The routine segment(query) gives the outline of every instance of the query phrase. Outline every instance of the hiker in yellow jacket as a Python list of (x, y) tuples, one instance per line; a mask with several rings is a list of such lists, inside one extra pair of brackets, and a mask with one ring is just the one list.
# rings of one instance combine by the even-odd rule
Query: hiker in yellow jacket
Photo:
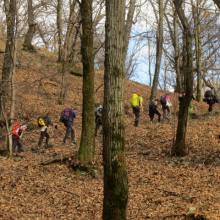
[(140, 112), (143, 111), (143, 99), (139, 94), (135, 93), (133, 93), (130, 100), (131, 106), (133, 110), (133, 112), (135, 116), (134, 126), (137, 127), (139, 126), (140, 118)]

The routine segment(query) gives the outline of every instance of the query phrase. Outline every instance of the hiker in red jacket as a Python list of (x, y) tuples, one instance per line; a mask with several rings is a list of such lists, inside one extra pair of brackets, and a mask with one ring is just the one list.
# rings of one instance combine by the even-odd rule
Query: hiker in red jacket
[(14, 119), (13, 123), (12, 124), (12, 141), (13, 151), (16, 152), (23, 152), (23, 151), (21, 140), (24, 129), (25, 131), (27, 127), (26, 125), (21, 125), (17, 119)]

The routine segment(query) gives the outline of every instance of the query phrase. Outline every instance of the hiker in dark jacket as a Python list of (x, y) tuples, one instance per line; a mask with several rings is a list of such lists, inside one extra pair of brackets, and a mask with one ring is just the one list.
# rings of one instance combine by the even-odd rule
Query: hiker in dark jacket
[(72, 144), (76, 144), (75, 133), (75, 131), (73, 127), (73, 123), (75, 118), (76, 118), (76, 115), (75, 111), (71, 108), (65, 108), (61, 114), (60, 118), (60, 122), (62, 122), (66, 128), (66, 132), (63, 140), (63, 143), (66, 144), (66, 141), (69, 136), (71, 137), (71, 140)]
[(204, 95), (204, 97), (203, 101), (205, 101), (209, 106), (208, 111), (211, 112), (212, 112), (213, 108), (213, 105), (216, 103), (218, 103), (218, 99), (217, 99), (216, 95), (215, 95), (213, 90), (207, 90)]
[(43, 144), (44, 138), (45, 140), (45, 147), (48, 148), (49, 146), (49, 141), (50, 137), (48, 131), (48, 126), (53, 125), (52, 121), (48, 114), (45, 116), (39, 117), (37, 120), (38, 125), (41, 129), (40, 131), (40, 135), (38, 143), (38, 147), (41, 148)]
[(103, 107), (104, 106), (100, 105), (95, 109), (95, 136), (97, 136), (98, 131), (102, 125), (102, 121)]
[(161, 116), (161, 115), (157, 108), (158, 108), (158, 99), (153, 100), (151, 103), (150, 101), (149, 108), (149, 113), (150, 121), (152, 122), (154, 118), (155, 113), (157, 116), (158, 114), (158, 122), (160, 122)]

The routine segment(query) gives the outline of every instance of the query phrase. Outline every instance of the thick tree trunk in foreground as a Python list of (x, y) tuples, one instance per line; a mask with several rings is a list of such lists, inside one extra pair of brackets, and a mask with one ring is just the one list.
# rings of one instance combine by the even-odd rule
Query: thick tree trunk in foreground
[(12, 157), (12, 137), (10, 133), (11, 129), (11, 125), (8, 122), (8, 117), (12, 118), (14, 116), (15, 102), (15, 95), (13, 81), (13, 76), (15, 68), (16, 50), (16, 14), (17, 10), (16, 5), (16, 0), (12, 0), (8, 1), (5, 0), (4, 2), (6, 14), (7, 30), (7, 38), (4, 59), (2, 73), (2, 78), (0, 88), (1, 88), (0, 93), (0, 113), (1, 119), (5, 120), (6, 124), (7, 133), (9, 134), (8, 141), (9, 139), (8, 144), (10, 154)]
[(7, 104), (6, 104), (8, 97), (9, 99), (8, 95), (10, 94), (10, 86), (13, 73), (14, 69), (15, 48), (16, 34), (16, 0), (10, 0), (10, 2), (5, 0), (6, 22), (7, 20), (7, 38), (5, 52), (3, 65), (2, 72), (1, 88), (0, 99), (1, 104), (0, 106), (1, 110), (1, 114), (2, 116), (2, 111), (6, 109), (7, 108)]
[(151, 102), (154, 98), (156, 98), (157, 93), (157, 89), (159, 81), (159, 77), (161, 64), (162, 55), (163, 41), (163, 29), (164, 11), (164, 7), (163, 0), (159, 0), (159, 17), (158, 26), (157, 35), (156, 52), (156, 62), (154, 75), (152, 88), (151, 90), (151, 94), (150, 98)]
[(188, 118), (188, 111), (189, 105), (191, 101), (193, 92), (193, 66), (192, 45), (192, 36), (189, 24), (182, 8), (182, 1), (176, 0), (174, 2), (179, 17), (183, 27), (183, 40), (184, 38), (183, 47), (183, 64), (182, 73), (184, 76), (184, 89), (185, 95), (181, 101), (180, 100), (178, 119), (176, 138), (175, 142), (172, 148), (172, 155), (179, 156), (183, 156), (187, 154), (188, 154), (188, 148), (185, 142)]
[(82, 37), (81, 50), (82, 54), (83, 72), (83, 104), (82, 123), (82, 127), (81, 140), (79, 152), (79, 160), (83, 163), (88, 163), (92, 162), (94, 155), (94, 147), (95, 126), (94, 103), (94, 62), (93, 39), (93, 31), (92, 10), (92, 6), (93, 0), (82, 0), (80, 7), (81, 14), (82, 20), (82, 32), (83, 30)]
[(23, 45), (23, 49), (31, 52), (34, 52), (35, 50), (34, 45), (33, 47), (32, 42), (36, 29), (36, 23), (34, 21), (34, 15), (33, 2), (32, 0), (28, 0), (28, 30), (25, 36), (25, 39)]
[(106, 32), (105, 55), (105, 73), (104, 82), (105, 86), (104, 91), (104, 119), (103, 127), (104, 131), (103, 138), (103, 148), (104, 170), (104, 192), (103, 215), (103, 219), (108, 220), (121, 220), (126, 219), (126, 214), (128, 195), (128, 182), (125, 158), (125, 145), (124, 122), (124, 81), (125, 77), (124, 68), (124, 55), (125, 47), (124, 43), (125, 29), (125, 0), (111, 0), (106, 2)]

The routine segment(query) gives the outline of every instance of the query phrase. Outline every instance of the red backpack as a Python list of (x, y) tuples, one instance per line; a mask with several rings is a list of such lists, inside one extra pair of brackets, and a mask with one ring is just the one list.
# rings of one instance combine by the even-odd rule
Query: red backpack
[(19, 122), (17, 121), (15, 121), (12, 125), (12, 134), (18, 137), (21, 135), (21, 126)]

